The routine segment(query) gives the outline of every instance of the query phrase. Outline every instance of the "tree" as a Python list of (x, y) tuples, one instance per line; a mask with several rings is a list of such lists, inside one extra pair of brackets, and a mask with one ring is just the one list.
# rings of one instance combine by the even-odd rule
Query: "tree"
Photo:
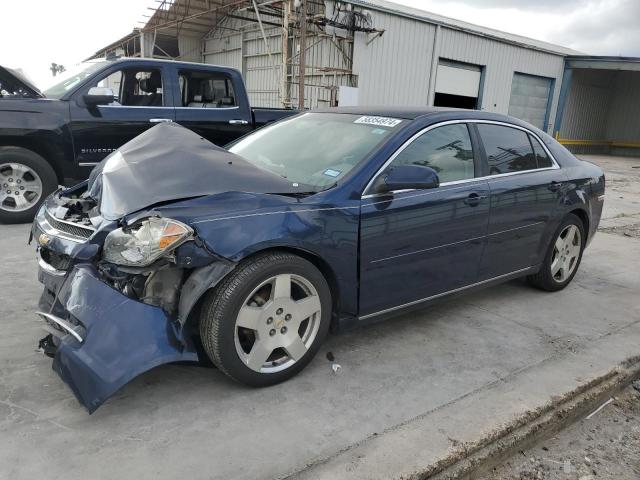
[(53, 76), (57, 76), (56, 75), (65, 71), (66, 71), (66, 68), (62, 65), (57, 64), (52, 62), (50, 68), (51, 71)]

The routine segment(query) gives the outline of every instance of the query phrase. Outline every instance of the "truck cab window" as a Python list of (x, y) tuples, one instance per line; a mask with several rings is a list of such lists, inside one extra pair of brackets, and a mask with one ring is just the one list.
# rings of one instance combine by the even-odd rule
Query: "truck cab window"
[(97, 82), (95, 86), (109, 88), (113, 91), (116, 101), (109, 106), (134, 106), (157, 107), (163, 106), (163, 92), (161, 71), (158, 69), (142, 70), (136, 69), (125, 69), (111, 73)]
[(237, 106), (236, 100), (231, 79), (218, 73), (195, 71), (180, 71), (179, 83), (181, 90), (182, 107), (195, 108), (229, 108)]

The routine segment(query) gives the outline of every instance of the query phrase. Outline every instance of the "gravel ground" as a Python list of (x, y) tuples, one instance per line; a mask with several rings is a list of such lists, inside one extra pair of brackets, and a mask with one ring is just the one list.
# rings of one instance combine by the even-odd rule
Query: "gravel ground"
[(513, 457), (487, 474), (479, 477), (483, 480), (594, 480), (602, 479), (629, 480), (640, 480), (640, 381), (635, 381), (635, 388), (629, 386), (598, 412), (589, 419), (584, 419), (572, 425), (555, 436)]

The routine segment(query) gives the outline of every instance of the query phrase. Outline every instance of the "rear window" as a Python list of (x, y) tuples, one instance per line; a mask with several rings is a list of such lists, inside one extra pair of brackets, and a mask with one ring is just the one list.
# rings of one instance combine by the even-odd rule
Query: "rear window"
[(489, 174), (492, 175), (531, 170), (538, 168), (535, 155), (527, 133), (519, 129), (490, 124), (478, 124), (478, 128), (486, 153), (489, 169)]
[(537, 139), (530, 135), (529, 136), (530, 140), (532, 144), (536, 159), (537, 164), (537, 168), (547, 168), (552, 167), (553, 163), (551, 159), (544, 149), (538, 141)]

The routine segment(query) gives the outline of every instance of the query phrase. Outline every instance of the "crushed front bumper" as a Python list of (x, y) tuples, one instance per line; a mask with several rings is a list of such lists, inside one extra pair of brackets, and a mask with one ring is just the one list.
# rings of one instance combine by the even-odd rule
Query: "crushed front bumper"
[(69, 272), (52, 271), (40, 265), (38, 277), (45, 287), (40, 303), (40, 315), (45, 322), (46, 330), (54, 334), (56, 349), (52, 367), (70, 387), (78, 399), (91, 413), (120, 388), (138, 375), (161, 364), (182, 361), (197, 361), (198, 357), (192, 342), (182, 339), (179, 324), (171, 319), (161, 308), (145, 304), (127, 297), (101, 280), (95, 268), (88, 264), (75, 265)]

